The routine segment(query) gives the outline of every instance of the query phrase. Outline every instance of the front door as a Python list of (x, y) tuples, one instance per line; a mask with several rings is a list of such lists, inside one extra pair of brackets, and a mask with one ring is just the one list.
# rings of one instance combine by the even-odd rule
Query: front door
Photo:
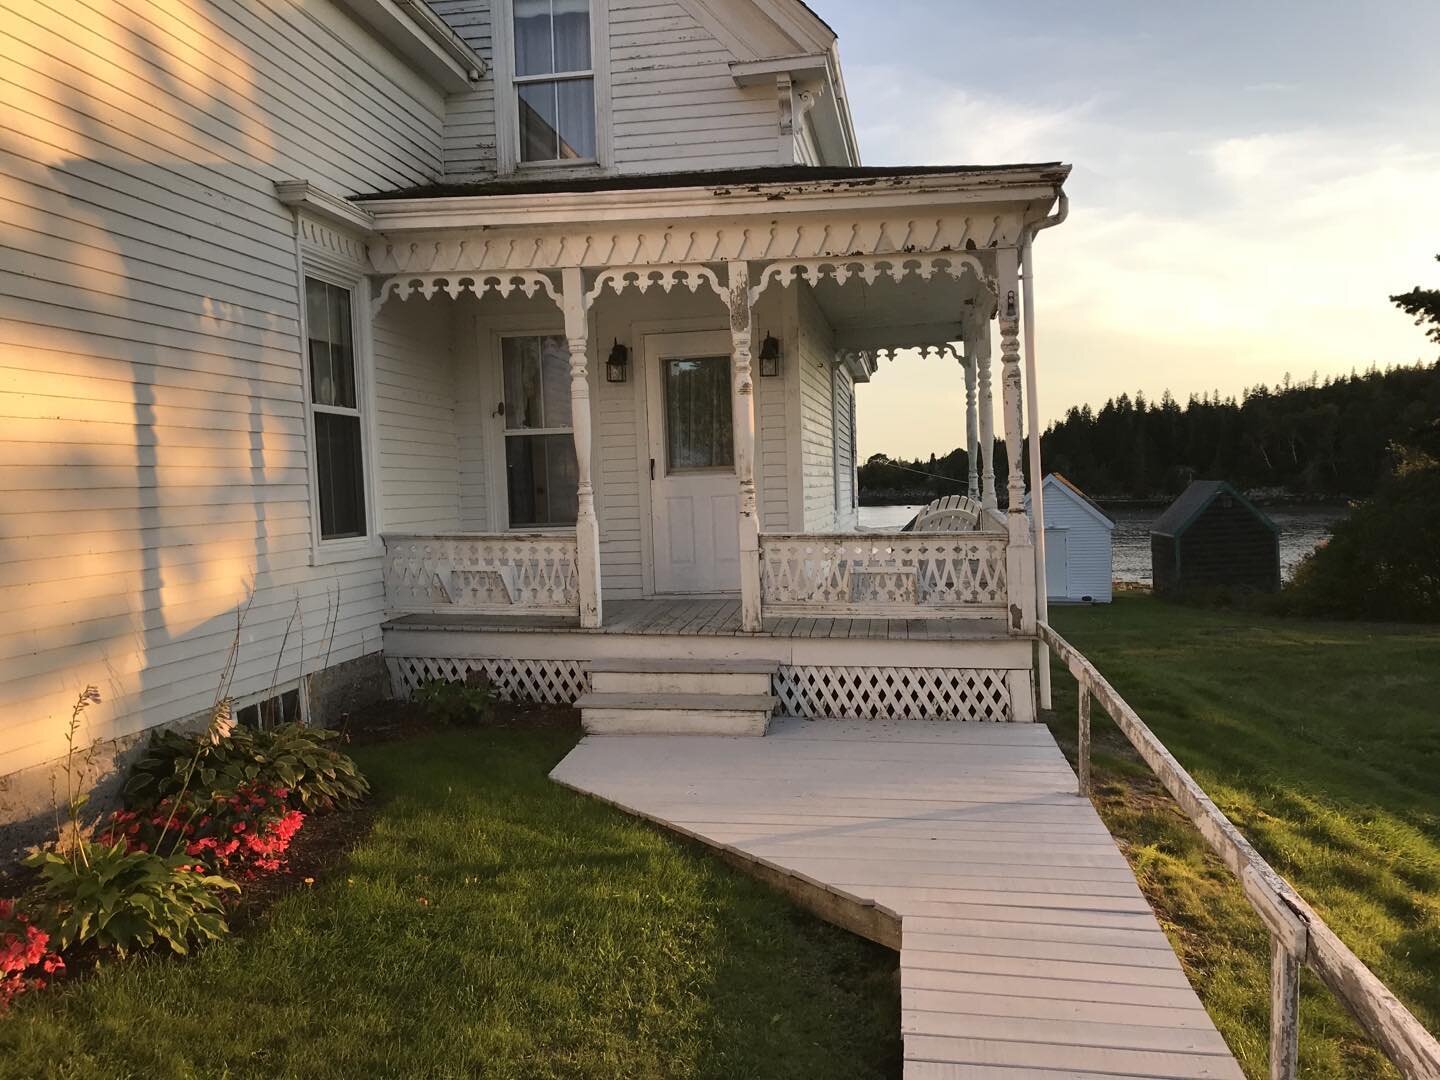
[(649, 334), (644, 340), (644, 363), (647, 391), (651, 525), (655, 592), (665, 594), (709, 594), (737, 592), (739, 588), (738, 521), (738, 488), (734, 462), (734, 437), (729, 334), (722, 332)]

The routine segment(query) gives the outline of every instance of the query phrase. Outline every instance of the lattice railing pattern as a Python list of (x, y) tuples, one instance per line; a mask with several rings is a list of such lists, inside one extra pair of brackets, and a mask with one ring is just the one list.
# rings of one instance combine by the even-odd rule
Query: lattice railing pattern
[(772, 682), (781, 715), (818, 719), (912, 719), (1008, 722), (1011, 718), (1010, 697), (1004, 669), (804, 665), (780, 667)]
[(397, 694), (408, 698), (421, 683), (433, 680), (462, 682), (473, 672), (482, 672), (495, 689), (498, 697), (506, 701), (528, 701), (569, 705), (589, 690), (588, 667), (584, 661), (564, 659), (460, 658), (389, 657)]
[(576, 539), (573, 535), (542, 534), (524, 535), (478, 535), (386, 536), (385, 583), (388, 610), (403, 613), (469, 612), (552, 614), (579, 613), (579, 594)]
[(889, 617), (926, 617), (1002, 613), (1006, 605), (1006, 536), (983, 534), (886, 534), (766, 534), (761, 537), (762, 606), (766, 614), (865, 615)]

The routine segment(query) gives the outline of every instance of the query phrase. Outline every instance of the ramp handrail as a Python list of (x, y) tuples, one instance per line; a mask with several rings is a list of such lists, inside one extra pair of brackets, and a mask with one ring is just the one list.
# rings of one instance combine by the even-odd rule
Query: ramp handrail
[(1290, 1080), (1297, 1075), (1299, 974), (1302, 965), (1307, 966), (1350, 1012), (1404, 1077), (1414, 1080), (1440, 1079), (1440, 1044), (1372, 971), (1337, 937), (1325, 922), (1275, 870), (1266, 862), (1089, 660), (1044, 621), (1037, 627), (1040, 639), (1062, 660), (1079, 685), (1079, 794), (1090, 797), (1090, 698), (1097, 700), (1240, 883), (1245, 896), (1271, 933), (1271, 969), (1270, 1076), (1273, 1080)]

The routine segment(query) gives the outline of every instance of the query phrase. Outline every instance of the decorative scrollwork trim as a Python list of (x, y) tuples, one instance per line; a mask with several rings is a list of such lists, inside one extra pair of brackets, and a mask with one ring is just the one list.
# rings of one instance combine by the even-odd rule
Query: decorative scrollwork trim
[(648, 266), (640, 265), (609, 267), (599, 272), (584, 298), (584, 303), (587, 310), (608, 288), (618, 295), (632, 286), (642, 293), (655, 286), (667, 293), (677, 287), (684, 287), (696, 294), (703, 283), (723, 299), (727, 295), (714, 272), (701, 264), (677, 264), (666, 266)]
[(526, 270), (506, 270), (497, 272), (457, 273), (401, 274), (384, 279), (373, 305), (376, 314), (391, 295), (403, 301), (417, 291), (427, 301), (440, 291), (455, 299), (468, 291), (478, 298), (492, 290), (504, 299), (517, 292), (530, 299), (541, 292), (558, 305), (561, 300), (561, 288), (545, 274)]
[(803, 280), (815, 285), (827, 278), (842, 286), (853, 277), (871, 285), (883, 275), (899, 282), (912, 275), (926, 281), (938, 275), (951, 277), (958, 280), (968, 273), (988, 289), (991, 285), (980, 259), (969, 253), (927, 253), (912, 255), (831, 259), (782, 259), (771, 263), (762, 270), (759, 283), (751, 289), (751, 307), (772, 282), (786, 288), (794, 281)]

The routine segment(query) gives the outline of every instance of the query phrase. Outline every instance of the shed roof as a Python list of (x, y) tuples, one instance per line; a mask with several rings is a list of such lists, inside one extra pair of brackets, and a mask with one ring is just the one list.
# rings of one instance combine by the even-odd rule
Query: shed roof
[(1044, 477), (1047, 482), (1052, 480), (1075, 497), (1083, 506), (1091, 511), (1110, 527), (1114, 528), (1115, 522), (1102, 508), (1065, 476), (1057, 472), (1053, 472)]
[(1206, 480), (1196, 480), (1173, 502), (1151, 526), (1150, 534), (1174, 537), (1180, 537), (1217, 496), (1226, 493), (1237, 500), (1257, 519), (1273, 532), (1278, 533), (1278, 528), (1271, 519), (1256, 507), (1237, 490), (1226, 481)]
[(426, 184), (357, 196), (356, 201), (599, 192), (666, 188), (705, 187), (724, 188), (776, 183), (801, 183), (819, 181), (877, 181), (891, 178), (956, 175), (977, 175), (1027, 169), (1047, 172), (1055, 183), (1063, 182), (1070, 168), (1061, 162), (972, 166), (776, 166), (596, 176), (572, 176)]

